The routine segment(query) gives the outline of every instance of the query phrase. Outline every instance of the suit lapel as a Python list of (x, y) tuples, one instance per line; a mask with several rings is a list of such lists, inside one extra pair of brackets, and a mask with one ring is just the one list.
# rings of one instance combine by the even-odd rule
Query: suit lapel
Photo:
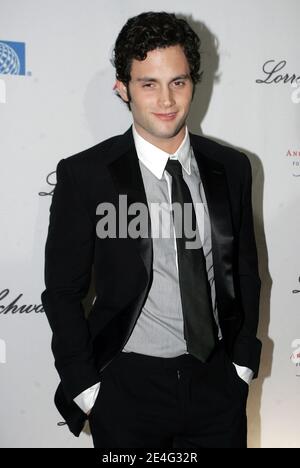
[[(151, 222), (144, 184), (134, 143), (131, 127), (124, 135), (125, 139), (125, 145), (126, 150), (120, 156), (108, 165), (108, 169), (114, 182), (116, 190), (118, 196), (123, 195), (127, 195), (127, 206), (136, 203), (140, 203), (147, 207), (148, 215), (148, 223), (149, 233), (146, 237), (131, 238), (131, 242), (134, 246), (141, 258), (145, 267), (149, 279), (150, 279), (152, 270), (153, 246), (151, 236)], [(129, 215), (127, 219), (131, 219)]]
[(225, 170), (224, 166), (216, 160), (206, 157), (200, 150), (193, 137), (191, 137), (191, 142), (199, 169), (200, 175), (202, 181), (207, 202), (211, 226), (212, 250), (218, 308), (224, 317), (232, 314), (232, 302), (235, 298), (232, 266), (233, 268), (233, 245), (234, 241), (229, 194), (227, 184)]

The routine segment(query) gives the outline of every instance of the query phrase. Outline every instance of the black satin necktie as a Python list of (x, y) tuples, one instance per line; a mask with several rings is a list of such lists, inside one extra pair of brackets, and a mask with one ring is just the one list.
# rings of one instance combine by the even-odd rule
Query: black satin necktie
[[(175, 216), (176, 211), (173, 210), (173, 215), (176, 239), (180, 290), (184, 322), (184, 336), (187, 343), (187, 351), (196, 357), (202, 362), (206, 362), (215, 347), (216, 341), (216, 323), (214, 319), (212, 306), (210, 286), (208, 280), (206, 268), (206, 263), (198, 229), (194, 207), (189, 189), (183, 178), (181, 165), (179, 161), (169, 159), (166, 166), (166, 169), (172, 177), (172, 204), (177, 203), (181, 205), (181, 211), (184, 216)], [(184, 211), (184, 204), (189, 204), (192, 226), (187, 226), (187, 221), (183, 221), (189, 211)], [(194, 242), (196, 238), (198, 243), (198, 248), (187, 248), (186, 243)], [(191, 228), (196, 233), (193, 239), (186, 236), (185, 228), (190, 233), (192, 233)]]

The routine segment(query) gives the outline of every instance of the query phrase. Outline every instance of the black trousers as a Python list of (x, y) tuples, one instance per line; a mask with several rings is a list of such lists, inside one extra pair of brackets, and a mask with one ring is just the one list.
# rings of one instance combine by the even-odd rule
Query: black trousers
[(100, 390), (89, 418), (91, 432), (95, 448), (247, 448), (247, 428), (246, 405), (248, 394), (248, 386), (237, 374), (234, 366), (227, 355), (222, 344), (219, 345), (209, 362), (204, 364), (191, 355), (185, 354), (172, 358), (155, 357), (141, 354), (120, 352), (101, 374)]

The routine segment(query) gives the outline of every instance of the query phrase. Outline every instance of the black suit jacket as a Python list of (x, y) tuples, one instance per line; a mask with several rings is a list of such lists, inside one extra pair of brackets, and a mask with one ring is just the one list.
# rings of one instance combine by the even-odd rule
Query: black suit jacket
[[(136, 201), (148, 204), (131, 127), (122, 135), (118, 135), (80, 153), (59, 161), (57, 168), (57, 181), (50, 209), (50, 219), (45, 251), (45, 289), (42, 294), (42, 302), (53, 333), (52, 348), (61, 382), (55, 394), (56, 406), (74, 435), (78, 436), (83, 428), (86, 416), (72, 399), (101, 379), (101, 372), (124, 346), (131, 334), (146, 299), (152, 279), (152, 238), (97, 238), (96, 225), (101, 217), (95, 213), (99, 203), (110, 202), (118, 209), (119, 195), (128, 195), (128, 206)], [(205, 138), (190, 133), (190, 138), (204, 187), (210, 216), (216, 295), (220, 324), (228, 354), (235, 363), (251, 368), (257, 377), (261, 347), (261, 343), (256, 337), (258, 321), (260, 282), (253, 224), (251, 197), (252, 174), (248, 158), (243, 154)], [(96, 299), (86, 320), (81, 302), (88, 292), (91, 276), (92, 266), (94, 266)]]

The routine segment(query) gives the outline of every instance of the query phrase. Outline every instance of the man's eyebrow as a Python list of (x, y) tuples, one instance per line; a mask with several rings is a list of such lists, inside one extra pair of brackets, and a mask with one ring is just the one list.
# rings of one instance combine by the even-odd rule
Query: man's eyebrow
[[(135, 81), (142, 82), (156, 82), (160, 81), (156, 79), (156, 78), (144, 76), (144, 77), (137, 78), (137, 80)], [(186, 79), (190, 78), (190, 75), (188, 74), (181, 74), (183, 75), (179, 75), (172, 79), (171, 82), (174, 81), (182, 79)]]

